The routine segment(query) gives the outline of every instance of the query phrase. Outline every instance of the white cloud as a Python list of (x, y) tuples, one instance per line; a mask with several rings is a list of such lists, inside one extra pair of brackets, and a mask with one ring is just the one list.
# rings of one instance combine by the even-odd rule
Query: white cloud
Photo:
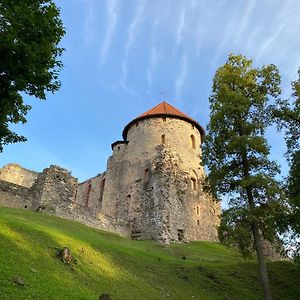
[(155, 46), (152, 46), (150, 54), (149, 64), (147, 70), (147, 79), (148, 87), (149, 89), (152, 85), (152, 73), (154, 68), (156, 67), (158, 59), (158, 52)]
[(280, 36), (282, 32), (285, 27), (285, 23), (281, 23), (271, 36), (264, 41), (258, 50), (256, 55), (256, 59), (258, 60), (270, 49), (272, 45)]
[(94, 0), (87, 0), (86, 2), (85, 9), (84, 14), (85, 12), (85, 16), (84, 33), (85, 31), (84, 37), (86, 44), (89, 44), (92, 40), (94, 36), (94, 14), (93, 16), (94, 8)]
[(100, 53), (100, 63), (102, 64), (106, 61), (107, 55), (108, 52), (111, 45), (114, 34), (118, 20), (119, 7), (118, 2), (117, 0), (108, 0), (107, 3), (106, 9), (107, 13), (107, 27), (104, 39)]
[(127, 40), (125, 46), (125, 52), (123, 60), (121, 64), (121, 72), (122, 72), (120, 81), (120, 85), (124, 88), (128, 73), (128, 58), (130, 50), (135, 40), (138, 33), (138, 30), (142, 23), (145, 6), (145, 1), (140, 1), (138, 6), (135, 12), (134, 18), (133, 19), (129, 26), (127, 33)]
[(175, 85), (175, 96), (177, 101), (178, 101), (182, 93), (182, 89), (184, 85), (187, 75), (187, 59), (185, 55), (183, 55), (181, 59), (181, 66), (180, 71), (176, 80)]
[(176, 44), (177, 48), (181, 43), (183, 38), (183, 36), (185, 25), (186, 11), (184, 8), (181, 12), (179, 19), (179, 21), (176, 34)]
[(247, 3), (246, 7), (245, 12), (242, 17), (242, 23), (240, 24), (238, 32), (236, 37), (235, 42), (237, 45), (240, 41), (240, 38), (242, 34), (243, 34), (249, 23), (251, 15), (252, 15), (253, 9), (256, 3), (256, 0), (249, 0)]

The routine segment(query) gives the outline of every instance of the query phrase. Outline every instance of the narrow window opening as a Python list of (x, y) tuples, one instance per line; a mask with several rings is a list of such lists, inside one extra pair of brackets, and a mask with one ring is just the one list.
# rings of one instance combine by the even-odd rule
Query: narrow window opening
[(191, 123), (192, 129), (194, 129), (194, 125), (192, 124)]
[(200, 223), (200, 220), (197, 220), (197, 224), (199, 227)]
[(87, 190), (86, 199), (85, 206), (88, 207), (89, 206), (89, 202), (90, 198), (89, 200), (90, 196), (91, 188), (91, 183), (89, 183)]
[(196, 179), (192, 177), (191, 179), (192, 189), (195, 190), (197, 189), (197, 184)]
[(76, 202), (77, 198), (77, 189), (75, 192), (74, 199), (74, 204)]
[(199, 215), (199, 207), (197, 205), (197, 215)]
[(162, 118), (164, 122), (166, 121), (166, 117), (164, 117)]
[(100, 191), (99, 204), (103, 203), (102, 202), (104, 192), (105, 182), (105, 178), (103, 178), (101, 182)]
[(144, 174), (144, 181), (147, 182), (149, 178), (149, 169), (147, 169), (149, 168), (145, 169)]
[(191, 135), (191, 140), (192, 148), (195, 149), (195, 139), (194, 135)]
[(164, 133), (161, 137), (161, 144), (165, 144), (165, 135)]

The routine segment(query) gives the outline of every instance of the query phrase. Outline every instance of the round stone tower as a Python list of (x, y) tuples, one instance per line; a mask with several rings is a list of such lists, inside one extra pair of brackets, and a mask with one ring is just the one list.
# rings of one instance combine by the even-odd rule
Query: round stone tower
[(112, 144), (113, 154), (108, 161), (102, 205), (102, 213), (112, 218), (117, 226), (122, 228), (126, 233), (134, 238), (160, 240), (165, 242), (174, 241), (207, 240), (217, 240), (217, 234), (216, 227), (219, 221), (220, 207), (211, 197), (203, 192), (204, 169), (201, 165), (201, 143), (204, 131), (200, 124), (166, 102), (163, 102), (128, 123), (123, 130), (123, 140)]

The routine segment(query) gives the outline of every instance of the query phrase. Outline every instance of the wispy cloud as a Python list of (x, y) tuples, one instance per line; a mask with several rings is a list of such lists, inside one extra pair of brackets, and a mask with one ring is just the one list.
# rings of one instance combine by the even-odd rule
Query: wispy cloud
[(145, 6), (145, 1), (143, 0), (144, 1), (140, 1), (138, 6), (135, 12), (134, 17), (132, 21), (129, 26), (127, 33), (127, 40), (125, 46), (125, 52), (122, 63), (121, 64), (121, 74), (120, 85), (124, 88), (128, 73), (128, 58), (130, 50), (136, 38), (138, 31), (143, 19), (142, 17), (143, 17)]
[(182, 89), (184, 85), (187, 75), (187, 59), (185, 55), (183, 55), (181, 59), (181, 64), (180, 71), (176, 80), (175, 85), (175, 96), (177, 101), (178, 101), (182, 93)]
[(107, 3), (106, 9), (107, 13), (107, 26), (105, 35), (101, 50), (100, 51), (100, 63), (102, 64), (106, 61), (107, 55), (108, 52), (111, 45), (114, 34), (118, 20), (119, 9), (119, 5), (117, 0), (108, 0)]
[(225, 33), (224, 31), (223, 37), (220, 44), (219, 45), (211, 62), (211, 68), (214, 69), (216, 68), (216, 65), (221, 55), (224, 50), (225, 46), (228, 44), (228, 40), (231, 38), (232, 28), (233, 23), (229, 22), (225, 28)]
[(268, 38), (263, 42), (256, 55), (256, 60), (258, 60), (270, 49), (272, 45), (280, 36), (282, 32), (285, 27), (285, 23), (284, 22), (280, 24), (279, 25), (277, 29), (273, 31), (274, 33)]
[(147, 74), (147, 78), (148, 88), (151, 88), (152, 84), (152, 73), (154, 68), (156, 67), (158, 59), (158, 52), (155, 46), (152, 46), (150, 54), (149, 65), (148, 63)]
[(91, 42), (93, 38), (95, 29), (94, 26), (94, 14), (93, 16), (94, 8), (94, 0), (87, 0), (85, 3), (85, 9), (84, 14), (85, 12), (84, 35), (85, 43), (87, 44), (91, 43)]
[(242, 23), (240, 24), (238, 32), (236, 36), (235, 43), (236, 44), (238, 44), (242, 35), (247, 27), (249, 23), (251, 15), (252, 15), (253, 10), (254, 6), (255, 8), (256, 0), (249, 0), (247, 3), (244, 14), (243, 13), (242, 19)]
[(196, 33), (196, 56), (199, 56), (201, 48), (203, 44), (203, 40), (205, 36), (206, 31), (205, 28), (199, 25)]
[(180, 14), (178, 25), (176, 33), (176, 45), (177, 47), (181, 44), (183, 37), (185, 27), (186, 19), (186, 11), (187, 10), (183, 9)]

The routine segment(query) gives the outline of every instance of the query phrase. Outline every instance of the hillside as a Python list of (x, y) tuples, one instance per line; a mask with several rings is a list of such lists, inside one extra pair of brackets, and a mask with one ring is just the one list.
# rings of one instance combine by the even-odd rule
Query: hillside
[[(252, 260), (243, 260), (236, 250), (226, 248), (219, 244), (206, 242), (196, 242), (189, 244), (180, 244), (176, 243), (169, 246), (162, 246), (150, 241), (133, 241), (105, 232), (90, 228), (81, 224), (64, 220), (59, 218), (23, 210), (0, 207), (0, 299), (92, 299), (98, 299), (102, 293), (108, 293), (112, 299), (251, 299), (261, 299), (261, 291), (256, 263)], [(300, 271), (289, 262), (270, 262), (268, 265), (274, 299), (300, 299)], [(60, 249), (67, 246), (77, 261), (69, 265), (63, 263), (56, 255), (56, 248)]]

